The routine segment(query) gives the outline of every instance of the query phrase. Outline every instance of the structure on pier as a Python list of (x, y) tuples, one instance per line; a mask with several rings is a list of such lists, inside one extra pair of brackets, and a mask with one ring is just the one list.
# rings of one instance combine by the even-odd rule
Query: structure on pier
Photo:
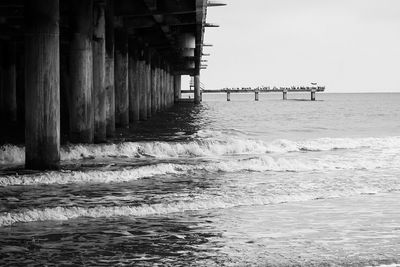
[[(230, 97), (231, 93), (255, 93), (255, 101), (259, 101), (259, 93), (267, 93), (282, 92), (283, 96), (283, 100), (287, 100), (287, 96), (288, 92), (311, 92), (311, 101), (315, 101), (316, 92), (325, 92), (325, 86), (319, 86), (315, 83), (312, 83), (312, 86), (308, 86), (276, 87), (258, 87), (254, 89), (250, 87), (242, 88), (235, 88), (213, 89), (204, 89), (204, 86), (200, 87), (200, 97), (204, 93), (227, 93), (227, 101), (231, 101)], [(189, 90), (181, 90), (181, 93), (190, 94), (194, 94), (194, 79), (191, 79), (190, 83)]]
[[(125, 128), (137, 121), (148, 119), (157, 112), (170, 108), (180, 96), (181, 75), (189, 75), (194, 77), (195, 85), (194, 101), (200, 103), (200, 70), (206, 67), (202, 64), (204, 31), (206, 27), (214, 27), (218, 25), (206, 22), (207, 7), (224, 5), (220, 3), (202, 0), (2, 0), (0, 6), (0, 110), (2, 129), (11, 129), (12, 134), (18, 131), (25, 131), (26, 157), (26, 167), (33, 169), (50, 169), (59, 167), (60, 157), (60, 136), (66, 135), (69, 142), (80, 143), (102, 142), (115, 134), (116, 127)], [(1, 138), (6, 134), (2, 130)]]

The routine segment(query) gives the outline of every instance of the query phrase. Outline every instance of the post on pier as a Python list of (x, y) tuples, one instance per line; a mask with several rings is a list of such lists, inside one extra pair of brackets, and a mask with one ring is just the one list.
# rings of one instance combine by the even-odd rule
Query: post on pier
[(255, 91), (255, 101), (259, 101), (259, 92), (257, 91)]
[(311, 94), (311, 101), (315, 101), (316, 97), (315, 98), (316, 90), (314, 89), (312, 89)]
[(283, 100), (287, 100), (287, 91), (285, 88), (283, 91)]
[(106, 52), (105, 47), (105, 7), (103, 3), (96, 2), (94, 8), (94, 18), (93, 23), (94, 27), (93, 34), (93, 74), (94, 114), (94, 141), (98, 143), (106, 141), (106, 100), (105, 77), (105, 56)]
[(156, 94), (157, 104), (157, 112), (161, 111), (162, 109), (162, 96), (161, 92), (162, 88), (162, 74), (161, 63), (160, 58), (158, 58), (157, 65), (157, 86), (156, 90), (157, 90)]
[(16, 72), (16, 42), (12, 40), (10, 41), (5, 41), (4, 48), (0, 53), (3, 53), (3, 59), (4, 67), (3, 79), (2, 102), (0, 105), (2, 105), (4, 120), (7, 124), (11, 125), (15, 125), (17, 121), (17, 89), (16, 85), (17, 81)]
[(181, 97), (181, 75), (175, 74), (174, 77), (174, 99), (175, 103), (178, 102)]
[(138, 74), (139, 82), (138, 86), (139, 92), (139, 99), (140, 103), (139, 108), (139, 118), (142, 122), (143, 121), (147, 120), (147, 71), (145, 59), (145, 52), (143, 48), (141, 48), (138, 55), (139, 59), (139, 64), (138, 68), (139, 72)]
[(200, 76), (199, 74), (194, 76), (194, 100), (195, 104), (200, 104)]
[(154, 115), (157, 111), (157, 81), (158, 83), (157, 76), (157, 62), (156, 57), (157, 56), (153, 55), (151, 61), (151, 114)]
[(231, 101), (230, 95), (231, 93), (229, 90), (227, 93), (227, 101)]
[(26, 79), (26, 100), (26, 115), (25, 136), (26, 148), (25, 152), (26, 156), (25, 165), (27, 169), (55, 169), (59, 168), (60, 158), (60, 63), (59, 22), (60, 18), (59, 13), (59, 0), (33, 0), (25, 2), (25, 27), (26, 31), (25, 40), (25, 47), (26, 63), (25, 67)]
[(115, 97), (114, 74), (114, 0), (106, 0), (105, 27), (105, 47), (106, 51), (105, 58), (105, 80), (106, 102), (106, 133), (108, 137), (113, 137), (115, 134)]
[(129, 70), (128, 76), (129, 82), (128, 81), (129, 93), (129, 119), (130, 123), (133, 123), (139, 121), (139, 110), (140, 102), (139, 95), (140, 73), (138, 57), (138, 52), (131, 41), (129, 44), (129, 62), (128, 66)]
[(93, 99), (93, 60), (92, 52), (93, 12), (93, 0), (71, 0), (71, 17), (70, 15), (72, 39), (70, 43), (70, 76), (71, 90), (70, 116), (70, 141), (74, 143), (92, 143), (94, 136)]
[(166, 94), (165, 90), (166, 80), (165, 63), (165, 62), (162, 63), (161, 74), (161, 89), (160, 93), (161, 101), (161, 109), (163, 112), (166, 108)]
[(152, 115), (152, 106), (151, 108), (152, 102), (151, 101), (152, 95), (151, 97), (152, 91), (152, 84), (151, 73), (152, 75), (151, 66), (151, 62), (152, 54), (149, 48), (147, 48), (145, 49), (146, 77), (146, 99), (147, 103), (146, 107), (147, 111), (146, 111), (148, 120)]
[(115, 28), (115, 68), (114, 72), (115, 90), (115, 112), (116, 126), (123, 128), (129, 128), (129, 101), (128, 78), (128, 35), (126, 29), (124, 29), (122, 19), (120, 18), (116, 21), (118, 22)]

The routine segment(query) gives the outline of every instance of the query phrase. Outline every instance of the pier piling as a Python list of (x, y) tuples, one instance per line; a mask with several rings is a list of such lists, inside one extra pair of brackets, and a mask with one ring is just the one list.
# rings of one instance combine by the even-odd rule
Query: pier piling
[(255, 93), (255, 101), (259, 101), (259, 93), (257, 90)]
[(94, 7), (94, 20), (93, 43), (93, 74), (94, 114), (94, 142), (106, 142), (106, 101), (105, 78), (105, 14), (104, 5), (101, 3), (96, 3)]
[(195, 75), (194, 78), (194, 100), (195, 104), (200, 104), (200, 75)]
[(227, 101), (231, 101), (230, 96), (231, 93), (228, 91), (227, 94)]
[(25, 133), (26, 153), (25, 166), (29, 169), (55, 169), (59, 168), (60, 156), (60, 71), (59, 12), (59, 0), (32, 0), (26, 1), (25, 12), (25, 25), (26, 29), (25, 42), (25, 66), (26, 80), (25, 87), (26, 118)]
[(129, 54), (128, 73), (128, 77), (129, 99), (129, 119), (130, 123), (134, 123), (140, 120), (139, 113), (140, 101), (139, 97), (140, 97), (139, 91), (140, 77), (139, 62), (137, 59), (137, 50), (133, 48), (133, 45), (129, 45)]
[(4, 119), (8, 126), (16, 124), (17, 120), (17, 95), (16, 84), (17, 80), (16, 73), (16, 42), (12, 40), (9, 40), (4, 42), (4, 49), (0, 53), (3, 53), (3, 65), (2, 104), (1, 102)]
[(94, 138), (93, 103), (93, 61), (92, 51), (93, 13), (93, 0), (71, 0), (71, 25), (72, 39), (70, 43), (70, 87), (71, 100), (69, 114), (70, 112), (70, 140), (74, 143), (92, 143)]
[(177, 102), (181, 97), (181, 75), (174, 75), (174, 101)]
[(283, 100), (287, 100), (287, 92), (285, 89), (283, 92)]
[(105, 56), (105, 80), (106, 102), (106, 131), (107, 137), (113, 137), (115, 134), (115, 97), (114, 74), (114, 11), (114, 0), (106, 0), (105, 25), (105, 47), (106, 51)]
[(312, 90), (311, 93), (311, 101), (315, 101), (316, 97), (315, 96), (316, 93), (315, 90)]
[(117, 127), (125, 128), (129, 128), (129, 102), (128, 79), (128, 35), (125, 28), (123, 28), (123, 23), (121, 19), (115, 29), (115, 68), (114, 72), (115, 90), (115, 118)]
[(139, 80), (140, 78), (139, 85), (139, 99), (140, 103), (139, 108), (139, 118), (142, 122), (143, 121), (147, 120), (147, 73), (145, 58), (145, 51), (142, 49), (140, 49), (139, 56), (139, 67), (138, 65), (139, 71)]

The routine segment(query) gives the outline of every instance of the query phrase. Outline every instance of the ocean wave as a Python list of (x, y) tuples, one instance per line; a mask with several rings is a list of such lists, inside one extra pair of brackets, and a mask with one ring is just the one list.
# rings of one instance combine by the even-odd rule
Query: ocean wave
[[(95, 218), (104, 218), (128, 216), (131, 217), (139, 217), (161, 215), (191, 211), (195, 211), (217, 209), (227, 209), (242, 206), (256, 206), (295, 202), (325, 199), (369, 193), (368, 189), (360, 189), (362, 190), (337, 191), (321, 193), (309, 193), (290, 195), (264, 196), (210, 196), (206, 195), (199, 199), (194, 199), (183, 201), (179, 201), (168, 203), (146, 204), (135, 206), (105, 206), (101, 205), (93, 207), (61, 207), (34, 209), (28, 209), (21, 211), (0, 213), (0, 226), (8, 226), (16, 223), (20, 223), (44, 221), (64, 221), (82, 217)], [(377, 190), (373, 190), (374, 195)]]
[[(339, 149), (348, 149), (369, 148), (373, 149), (392, 148), (400, 148), (400, 137), (368, 138), (322, 138), (302, 141), (280, 140), (269, 142), (236, 137), (230, 137), (222, 135), (217, 135), (214, 139), (209, 137), (199, 140), (188, 142), (128, 142), (115, 144), (89, 145), (72, 145), (66, 146), (61, 149), (61, 159), (64, 161), (78, 160), (88, 158), (144, 158), (148, 157), (159, 158), (200, 157), (215, 157), (229, 155), (279, 153), (313, 151), (327, 151)], [(19, 146), (5, 145), (0, 148), (0, 164), (23, 164), (25, 159), (24, 148)]]
[(50, 184), (91, 183), (117, 183), (126, 182), (152, 176), (167, 174), (187, 174), (191, 172), (201, 172), (214, 173), (223, 172), (227, 173), (242, 172), (302, 172), (319, 171), (321, 172), (343, 170), (372, 170), (382, 168), (400, 168), (400, 166), (395, 166), (391, 160), (386, 159), (378, 160), (374, 157), (366, 158), (357, 158), (350, 160), (337, 156), (327, 156), (310, 159), (274, 157), (267, 155), (260, 155), (243, 158), (228, 158), (223, 160), (203, 161), (196, 161), (173, 163), (158, 163), (144, 166), (125, 168), (114, 170), (104, 170), (104, 169), (81, 171), (52, 171), (33, 174), (11, 175), (0, 176), (0, 186), (27, 185)]
[(165, 164), (158, 164), (154, 165), (143, 166), (132, 169), (126, 169), (109, 171), (105, 170), (75, 171), (52, 171), (34, 174), (10, 175), (0, 176), (0, 186), (27, 185), (60, 184), (74, 184), (97, 183), (118, 183), (136, 180), (142, 178), (165, 174), (178, 174), (183, 172), (187, 172), (191, 167), (187, 165)]

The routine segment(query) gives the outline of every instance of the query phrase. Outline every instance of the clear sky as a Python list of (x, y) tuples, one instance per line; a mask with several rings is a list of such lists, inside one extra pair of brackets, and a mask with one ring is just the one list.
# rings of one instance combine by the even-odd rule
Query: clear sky
[(223, 0), (228, 6), (208, 8), (207, 21), (219, 24), (221, 28), (206, 28), (205, 43), (211, 43), (215, 47), (205, 47), (203, 52), (212, 54), (208, 59), (208, 68), (201, 71), (201, 79), (208, 89), (216, 89), (226, 87), (259, 86), (307, 85), (315, 81), (322, 85), (327, 85), (327, 92), (400, 92), (400, 0)]

